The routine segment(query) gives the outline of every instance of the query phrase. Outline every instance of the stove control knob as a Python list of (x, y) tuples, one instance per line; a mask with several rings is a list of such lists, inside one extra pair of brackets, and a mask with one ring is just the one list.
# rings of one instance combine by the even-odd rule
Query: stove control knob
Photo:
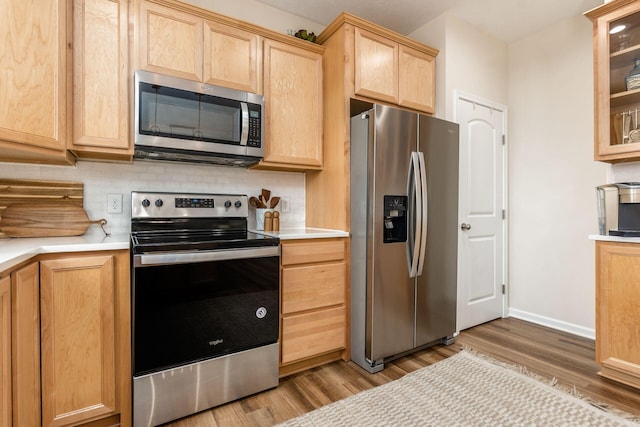
[(237, 200), (239, 201), (236, 201), (234, 205), (236, 209), (237, 208), (240, 208), (242, 205), (241, 201)]
[(163, 202), (162, 199), (157, 199), (155, 202), (155, 206), (157, 207), (161, 207), (163, 206)]
[(143, 199), (141, 203), (144, 208), (145, 206), (145, 208), (150, 206), (150, 201), (147, 199)]
[(224, 204), (225, 208), (230, 208), (232, 204), (230, 200), (226, 200)]

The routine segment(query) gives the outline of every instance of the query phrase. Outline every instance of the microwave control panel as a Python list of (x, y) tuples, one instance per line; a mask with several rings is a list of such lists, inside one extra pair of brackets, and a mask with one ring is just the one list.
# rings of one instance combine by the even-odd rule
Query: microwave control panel
[(261, 107), (256, 104), (252, 104), (248, 103), (249, 117), (249, 124), (247, 141), (247, 145), (251, 147), (260, 147), (262, 138), (261, 131)]

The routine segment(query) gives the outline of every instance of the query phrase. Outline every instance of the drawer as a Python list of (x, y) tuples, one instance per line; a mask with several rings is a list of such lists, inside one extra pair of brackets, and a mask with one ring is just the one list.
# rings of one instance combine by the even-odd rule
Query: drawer
[(285, 314), (345, 303), (346, 269), (346, 264), (342, 262), (325, 264), (283, 268), (282, 275), (282, 313)]
[(281, 261), (283, 266), (286, 265), (323, 262), (336, 261), (344, 260), (345, 256), (345, 239), (335, 240), (330, 240), (318, 239), (313, 241), (295, 242), (291, 243), (283, 242), (282, 247)]
[(282, 364), (288, 363), (340, 349), (346, 346), (346, 307), (339, 307), (330, 309), (309, 313), (284, 317), (282, 327)]

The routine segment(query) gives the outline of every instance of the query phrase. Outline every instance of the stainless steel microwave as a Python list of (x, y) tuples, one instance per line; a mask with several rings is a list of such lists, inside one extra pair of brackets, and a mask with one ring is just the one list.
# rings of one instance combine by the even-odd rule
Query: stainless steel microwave
[(244, 167), (258, 162), (263, 156), (263, 132), (264, 101), (261, 95), (138, 70), (135, 74), (134, 121), (134, 159), (218, 164)]

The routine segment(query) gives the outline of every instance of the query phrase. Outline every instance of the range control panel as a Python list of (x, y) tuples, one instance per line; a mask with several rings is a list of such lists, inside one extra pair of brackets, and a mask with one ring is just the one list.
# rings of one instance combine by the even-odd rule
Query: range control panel
[(207, 194), (140, 192), (131, 192), (131, 212), (132, 218), (187, 218), (248, 217), (248, 199), (247, 195), (223, 194)]
[(175, 198), (175, 208), (215, 208), (215, 203), (213, 198)]

